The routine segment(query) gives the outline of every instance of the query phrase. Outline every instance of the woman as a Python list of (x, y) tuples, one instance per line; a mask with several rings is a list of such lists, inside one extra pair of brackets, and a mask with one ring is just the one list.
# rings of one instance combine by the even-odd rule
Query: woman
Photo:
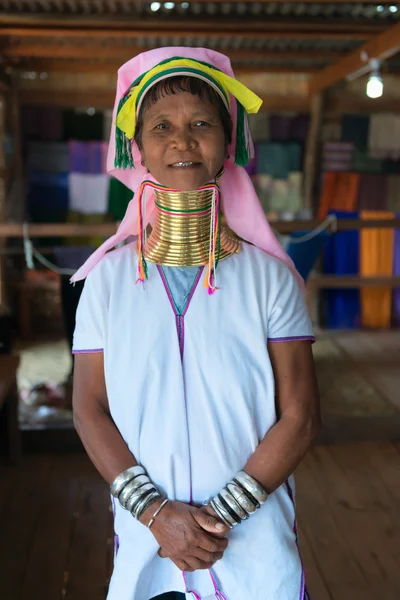
[[(292, 473), (305, 454), (319, 426), (318, 396), (311, 349), (313, 337), (298, 274), (271, 232), (245, 169), (252, 147), (244, 113), (257, 111), (262, 101), (234, 78), (228, 58), (211, 50), (188, 48), (166, 48), (143, 53), (120, 68), (109, 155), (109, 171), (131, 188), (135, 196), (116, 235), (103, 244), (74, 276), (75, 281), (88, 276), (78, 310), (75, 334), (74, 413), (77, 430), (94, 464), (111, 486), (115, 514), (116, 554), (108, 600), (149, 600), (165, 593), (164, 598), (216, 598), (220, 600), (304, 600), (307, 596), (296, 537)], [(108, 250), (135, 234), (139, 239), (105, 255)]]

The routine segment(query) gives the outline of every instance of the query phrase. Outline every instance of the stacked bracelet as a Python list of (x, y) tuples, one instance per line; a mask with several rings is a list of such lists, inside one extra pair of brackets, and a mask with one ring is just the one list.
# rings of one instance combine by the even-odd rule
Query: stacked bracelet
[(231, 529), (246, 519), (258, 509), (266, 502), (268, 495), (264, 488), (252, 477), (243, 471), (240, 471), (236, 476), (221, 492), (211, 499), (208, 503), (227, 526)]
[(140, 466), (135, 466), (127, 469), (117, 476), (110, 488), (111, 494), (118, 499), (121, 506), (132, 514), (135, 519), (139, 520), (142, 514), (155, 503), (159, 499), (163, 497), (158, 490), (148, 477), (144, 468)]

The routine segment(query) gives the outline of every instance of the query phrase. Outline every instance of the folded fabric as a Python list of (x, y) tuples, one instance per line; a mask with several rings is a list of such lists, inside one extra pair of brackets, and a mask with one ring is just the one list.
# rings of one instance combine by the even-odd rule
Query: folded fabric
[(362, 174), (360, 177), (358, 193), (357, 206), (358, 210), (385, 210), (387, 207), (387, 176), (379, 174)]
[(349, 142), (343, 142), (327, 141), (329, 142), (324, 142), (322, 150), (322, 170), (325, 172), (335, 172), (350, 171), (352, 167), (354, 154), (354, 145)]
[[(324, 255), (324, 272), (333, 275), (357, 275), (359, 271), (359, 230), (350, 230), (333, 234), (327, 239)], [(323, 295), (323, 322), (330, 328), (346, 329), (359, 328), (361, 323), (360, 304), (360, 295), (358, 289), (344, 289), (324, 290)], [(329, 211), (339, 219), (357, 219), (360, 215), (356, 212), (336, 211)]]
[(39, 142), (29, 142), (27, 148), (27, 158), (26, 162), (28, 171), (37, 171), (57, 173), (67, 172), (69, 170), (68, 157), (68, 145), (64, 142)]
[(95, 249), (91, 246), (74, 246), (68, 247), (66, 246), (54, 247), (54, 256), (56, 264), (61, 268), (66, 269), (78, 269), (87, 259), (93, 251)]
[(62, 109), (53, 107), (30, 106), (32, 107), (22, 107), (21, 114), (21, 130), (23, 139), (50, 140), (58, 141), (63, 139), (63, 114)]
[(306, 281), (319, 257), (321, 254), (330, 234), (326, 231), (321, 232), (314, 237), (303, 242), (297, 240), (306, 235), (310, 231), (304, 231), (302, 232), (295, 232), (290, 236), (290, 240), (285, 249), (288, 254), (292, 259), (298, 271), (304, 280)]
[[(394, 240), (394, 229), (386, 228), (362, 228), (360, 236), (360, 274), (365, 277), (384, 276), (391, 276), (393, 272)], [(362, 288), (361, 295), (362, 326), (373, 328), (389, 328), (391, 323), (392, 289), (384, 288)], [(394, 219), (394, 213), (386, 211), (361, 211), (361, 219)]]
[(396, 114), (373, 114), (370, 121), (369, 140), (369, 149), (372, 156), (383, 158), (391, 158), (396, 160), (400, 158), (400, 116)]
[[(400, 228), (396, 228), (394, 236), (394, 252), (393, 271), (393, 275), (400, 277)], [(393, 293), (393, 300), (394, 320), (396, 325), (400, 327), (400, 288), (396, 288)], [(397, 218), (400, 218), (400, 214), (397, 214)]]
[(354, 211), (356, 207), (358, 195), (360, 176), (356, 173), (347, 173), (329, 172), (324, 174), (323, 185), (318, 214), (319, 219), (325, 219), (329, 211)]
[(386, 208), (391, 211), (396, 212), (400, 212), (400, 175), (389, 175), (387, 179), (387, 204)]
[(133, 192), (118, 180), (112, 177), (110, 179), (108, 202), (108, 213), (113, 216), (116, 221), (122, 221), (126, 211), (128, 205), (133, 196)]
[(103, 141), (83, 142), (72, 140), (68, 143), (69, 157), (69, 170), (76, 173), (97, 174), (106, 174), (106, 159), (108, 148), (108, 143)]
[(86, 214), (103, 214), (107, 212), (108, 203), (109, 181), (109, 176), (104, 174), (96, 174), (96, 175), (81, 173), (69, 173), (69, 196), (70, 200), (69, 204), (70, 210)]
[(347, 142), (351, 142), (357, 150), (365, 151), (368, 147), (369, 129), (370, 120), (368, 116), (362, 116), (350, 114), (351, 115), (343, 115), (342, 121), (341, 140)]
[(271, 143), (260, 143), (256, 144), (256, 152), (257, 174), (271, 175), (273, 178), (287, 180), (290, 172), (297, 172), (301, 170), (301, 156), (302, 152), (300, 144), (294, 143)]
[(81, 141), (99, 141), (103, 140), (103, 124), (104, 120), (102, 112), (97, 112), (91, 116), (85, 112), (73, 110), (67, 110), (63, 112), (63, 139), (67, 140), (71, 139)]

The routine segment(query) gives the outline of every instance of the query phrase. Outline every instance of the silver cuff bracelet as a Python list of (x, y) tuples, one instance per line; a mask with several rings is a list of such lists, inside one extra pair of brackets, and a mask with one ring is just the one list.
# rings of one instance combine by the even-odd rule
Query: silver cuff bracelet
[(245, 472), (242, 471), (237, 474), (235, 478), (243, 487), (247, 491), (258, 501), (260, 505), (264, 504), (268, 498), (268, 494), (260, 484), (252, 477)]
[(146, 473), (145, 469), (138, 465), (127, 469), (117, 476), (113, 482), (110, 487), (110, 491), (113, 496), (117, 498), (127, 483), (129, 483), (131, 480), (139, 475), (145, 475)]

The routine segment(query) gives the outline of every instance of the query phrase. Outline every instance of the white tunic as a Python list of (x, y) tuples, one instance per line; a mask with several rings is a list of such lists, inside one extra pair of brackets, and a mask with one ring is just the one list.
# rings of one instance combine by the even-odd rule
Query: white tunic
[[(221, 262), (218, 268), (218, 291), (210, 297), (203, 285), (203, 275), (194, 289), (184, 319), (176, 317), (157, 266), (148, 263), (149, 279), (144, 285), (136, 285), (137, 257), (134, 245), (129, 245), (108, 254), (88, 276), (79, 304), (73, 352), (104, 352), (105, 377), (110, 410), (115, 423), (137, 461), (145, 467), (154, 483), (171, 499), (200, 504), (218, 492), (244, 465), (268, 431), (276, 423), (274, 379), (266, 342), (314, 338), (304, 299), (289, 269), (257, 248), (244, 243), (242, 251)], [(258, 512), (228, 534), (229, 544), (222, 560), (216, 563), (213, 574), (227, 600), (304, 600), (304, 578), (294, 530), (295, 514), (291, 480), (274, 492)], [(115, 530), (120, 541), (107, 600), (147, 600), (168, 591), (185, 591), (182, 574), (172, 561), (158, 557), (158, 546), (153, 534), (116, 503)], [(188, 573), (188, 589), (193, 589), (203, 598), (214, 598), (214, 588), (208, 571)], [(179, 344), (176, 327), (181, 327), (183, 344)]]

